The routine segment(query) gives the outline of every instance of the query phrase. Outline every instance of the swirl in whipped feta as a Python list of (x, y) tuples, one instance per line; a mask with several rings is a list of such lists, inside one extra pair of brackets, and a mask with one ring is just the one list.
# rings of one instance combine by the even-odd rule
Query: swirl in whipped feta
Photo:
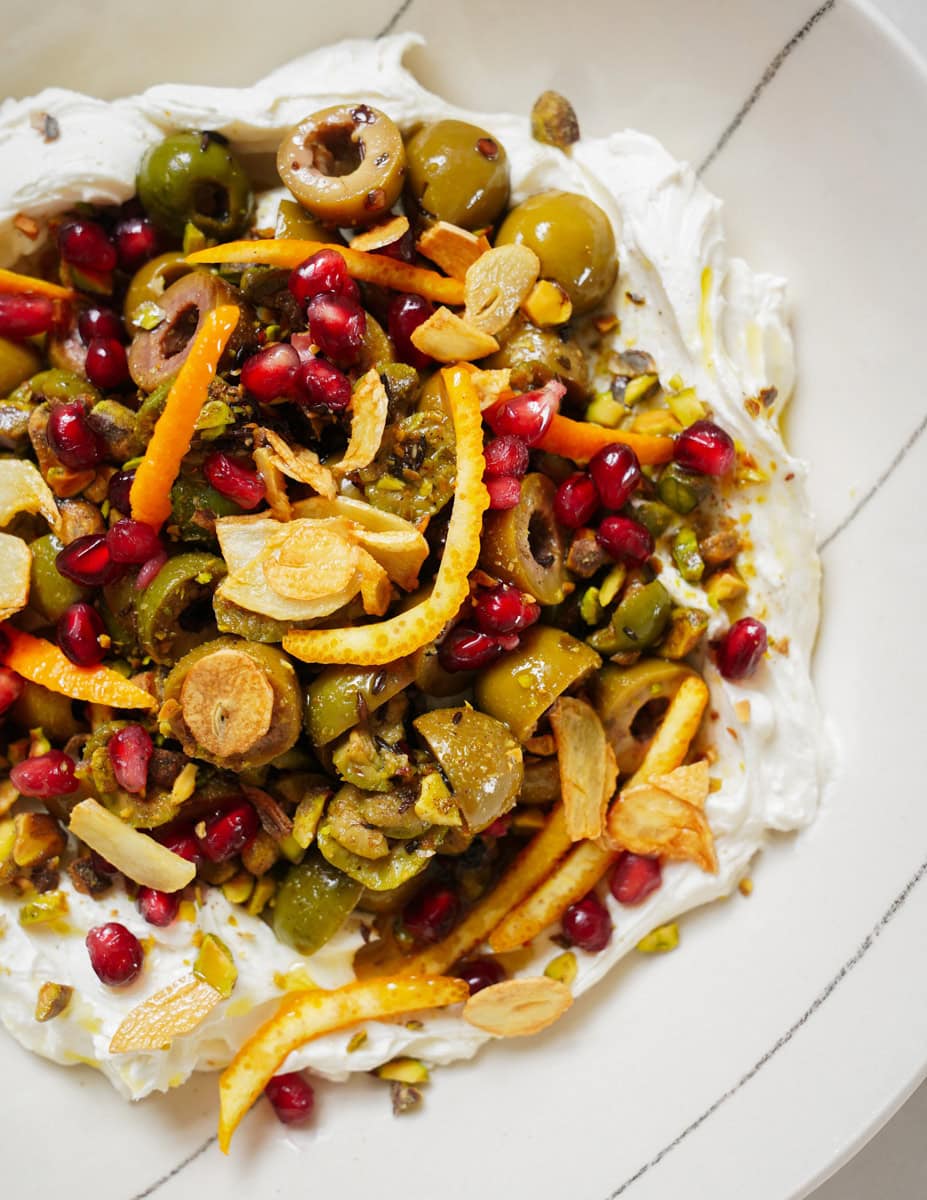
[[(711, 876), (690, 863), (667, 864), (662, 887), (638, 908), (623, 908), (606, 895), (616, 927), (610, 946), (596, 955), (577, 950), (576, 994), (585, 991), (652, 929), (735, 889), (770, 830), (796, 830), (813, 819), (825, 770), (823, 733), (810, 678), (810, 660), (818, 619), (820, 574), (805, 484), (806, 466), (787, 454), (776, 425), (793, 387), (793, 355), (783, 279), (756, 273), (727, 251), (720, 202), (652, 137), (629, 131), (579, 141), (568, 154), (532, 140), (527, 117), (460, 110), (422, 88), (403, 65), (404, 53), (421, 39), (406, 34), (377, 41), (349, 41), (308, 54), (245, 90), (163, 85), (110, 103), (55, 88), (0, 108), (0, 262), (10, 263), (36, 248), (13, 225), (18, 213), (47, 217), (80, 203), (117, 204), (133, 196), (136, 171), (143, 151), (177, 129), (219, 130), (243, 156), (272, 153), (286, 130), (317, 108), (364, 100), (381, 108), (405, 131), (416, 123), (449, 117), (475, 121), (504, 143), (511, 163), (512, 203), (552, 187), (585, 193), (608, 213), (614, 225), (621, 269), (611, 306), (621, 320), (621, 344), (646, 349), (657, 362), (663, 383), (678, 375), (713, 409), (716, 419), (751, 453), (766, 482), (740, 488), (728, 505), (748, 544), (738, 559), (749, 588), (747, 609), (766, 623), (774, 650), (753, 677), (741, 684), (723, 681), (708, 658), (700, 665), (712, 694), (713, 775), (722, 785), (710, 795), (706, 809), (715, 838), (720, 870)], [(95, 902), (63, 882), (70, 906), (66, 928), (22, 928), (15, 899), (0, 899), (0, 1020), (25, 1047), (60, 1063), (89, 1062), (130, 1099), (179, 1085), (195, 1070), (223, 1067), (291, 986), (338, 986), (353, 978), (352, 958), (363, 939), (358, 916), (319, 952), (305, 959), (277, 941), (267, 924), (228, 903), (219, 889), (209, 889), (193, 921), (180, 919), (164, 930), (147, 925), (123, 892)], [(191, 969), (196, 930), (219, 934), (231, 949), (240, 972), (235, 993), (194, 1031), (159, 1052), (112, 1054), (108, 1044), (120, 1022), (141, 1000)], [(472, 1055), (489, 1036), (451, 1014), (428, 1016), (422, 1028), (370, 1021), (362, 1047), (348, 1053), (349, 1033), (314, 1040), (289, 1058), (286, 1069), (309, 1068), (336, 1080), (407, 1053), (438, 1065)], [(117, 919), (144, 941), (145, 968), (130, 988), (107, 989), (93, 975), (83, 941), (89, 927)], [(37, 989), (47, 980), (74, 986), (74, 999), (64, 1014), (44, 1024), (34, 1020)], [(660, 579), (680, 603), (708, 611), (704, 592), (690, 587), (666, 559)], [(518, 974), (537, 974), (559, 950), (546, 936), (535, 940), (530, 961)], [(260, 201), (257, 224), (272, 224), (281, 192), (269, 192)], [(44, 112), (56, 118), (61, 136), (47, 143), (35, 127)], [(752, 416), (744, 401), (762, 394), (775, 400)], [(710, 636), (724, 632), (727, 615), (710, 610)]]

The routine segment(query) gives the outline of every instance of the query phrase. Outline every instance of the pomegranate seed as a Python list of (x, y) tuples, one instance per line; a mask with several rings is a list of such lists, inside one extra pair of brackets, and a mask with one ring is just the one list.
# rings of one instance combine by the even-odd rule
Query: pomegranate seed
[(610, 942), (612, 931), (612, 921), (609, 913), (595, 893), (589, 893), (587, 896), (571, 905), (565, 912), (562, 919), (562, 929), (565, 936), (575, 945), (581, 949), (591, 953), (600, 951)]
[(463, 979), (468, 985), (471, 995), (500, 982), (507, 976), (503, 966), (496, 960), (483, 958), (469, 961), (459, 964), (454, 972), (457, 977)]
[(432, 303), (418, 294), (397, 294), (390, 302), (388, 310), (388, 333), (394, 344), (399, 360), (421, 371), (432, 362), (432, 358), (416, 348), (411, 340), (412, 333), (431, 316), (434, 310)]
[(273, 1077), (265, 1087), (265, 1094), (272, 1105), (278, 1119), (285, 1125), (300, 1124), (309, 1120), (313, 1113), (315, 1100), (313, 1088), (299, 1072), (291, 1072)]
[(89, 930), (85, 940), (93, 970), (103, 984), (113, 987), (123, 986), (132, 982), (140, 972), (143, 960), (143, 951), (139, 940), (123, 925), (117, 922), (109, 922)]
[(65, 466), (73, 470), (83, 470), (96, 466), (105, 455), (105, 445), (89, 424), (85, 406), (78, 400), (55, 404), (52, 408), (47, 422), (47, 436), (50, 447)]
[(250, 803), (242, 800), (218, 812), (206, 821), (204, 834), (199, 838), (200, 848), (210, 861), (216, 863), (228, 860), (244, 848), (258, 832), (260, 824), (256, 811)]
[(494, 662), (504, 650), (497, 639), (485, 633), (463, 626), (457, 626), (447, 634), (439, 648), (439, 663), (449, 672), (477, 670)]
[(756, 671), (768, 646), (767, 630), (764, 624), (755, 618), (747, 616), (733, 624), (721, 640), (716, 650), (718, 668), (723, 677), (730, 680), (739, 680), (749, 677)]
[(0, 335), (19, 340), (49, 331), (55, 323), (55, 308), (52, 299), (43, 295), (11, 294), (2, 294), (0, 298)]
[(489, 634), (507, 634), (519, 632), (534, 624), (540, 617), (540, 606), (528, 598), (515, 585), (501, 584), (493, 588), (481, 591), (478, 595), (475, 606), (476, 621), (480, 630)]
[(290, 340), (290, 346), (297, 352), (301, 365), (315, 358), (317, 349), (310, 332), (306, 331), (292, 334)]
[(625, 851), (620, 856), (611, 874), (610, 881), (610, 889), (616, 900), (625, 905), (634, 905), (639, 904), (662, 885), (662, 870), (660, 860), (653, 857), (638, 855)]
[(62, 258), (70, 264), (103, 273), (111, 271), (117, 266), (117, 254), (116, 249), (101, 226), (93, 221), (81, 218), (67, 222), (60, 227), (58, 234), (58, 246)]
[(484, 447), (485, 475), (492, 476), (507, 476), (522, 477), (527, 471), (529, 463), (529, 448), (522, 439), (513, 435), (500, 435), (489, 440)]
[(654, 539), (646, 527), (634, 520), (626, 517), (614, 515), (606, 517), (601, 523), (596, 534), (599, 545), (614, 559), (626, 559), (642, 564), (654, 551)]
[(604, 447), (593, 457), (589, 464), (589, 472), (603, 506), (611, 510), (618, 510), (624, 505), (641, 480), (641, 471), (637, 456), (632, 447), (620, 443)]
[(554, 512), (557, 519), (561, 524), (570, 529), (577, 529), (587, 524), (599, 506), (599, 496), (594, 483), (588, 475), (579, 472), (570, 476), (559, 485), (554, 498)]
[(352, 388), (350, 381), (345, 374), (323, 359), (316, 357), (311, 357), (303, 364), (300, 379), (303, 395), (299, 398), (307, 408), (322, 409), (332, 412), (340, 412), (345, 410), (351, 402)]
[(686, 469), (713, 476), (722, 476), (731, 470), (735, 457), (735, 448), (733, 440), (727, 432), (711, 421), (701, 419), (684, 430), (675, 438), (673, 454), (674, 461)]
[(114, 229), (113, 234), (120, 265), (126, 271), (134, 271), (158, 254), (160, 247), (159, 238), (156, 227), (150, 219), (140, 216), (129, 216), (118, 222)]
[(162, 547), (159, 551), (142, 565), (135, 579), (134, 587), (135, 591), (142, 591), (151, 584), (167, 561), (168, 557), (166, 550)]
[(6, 667), (0, 667), (0, 717), (19, 699), (23, 691), (24, 681), (17, 673)]
[(207, 457), (202, 469), (208, 482), (216, 491), (237, 503), (241, 508), (249, 510), (255, 508), (265, 497), (265, 485), (257, 471), (245, 466), (221, 452), (214, 452)]
[(106, 654), (106, 650), (100, 643), (100, 637), (105, 634), (105, 627), (101, 617), (91, 604), (84, 602), (78, 602), (73, 604), (62, 614), (57, 623), (57, 641), (60, 648), (75, 665), (87, 667), (96, 665), (102, 661)]
[(351, 364), (356, 360), (362, 347), (366, 331), (366, 315), (357, 300), (344, 295), (323, 294), (313, 297), (307, 308), (309, 327), (313, 340), (325, 356), (337, 363)]
[(143, 564), (164, 550), (156, 529), (147, 523), (126, 517), (116, 522), (107, 533), (107, 545), (113, 562), (136, 565)]
[(180, 895), (176, 893), (166, 893), (150, 887), (140, 887), (137, 897), (137, 906), (140, 913), (149, 924), (159, 927), (167, 927), (173, 922), (178, 913), (180, 905)]
[(426, 943), (437, 943), (449, 932), (458, 917), (460, 905), (456, 892), (445, 886), (432, 886), (425, 889), (409, 903), (403, 911), (402, 922), (408, 932), (418, 941)]
[(125, 336), (125, 331), (122, 320), (118, 314), (110, 308), (99, 306), (91, 306), (80, 313), (77, 324), (78, 334), (86, 346), (95, 338), (122, 340)]
[(200, 844), (194, 833), (192, 825), (182, 825), (158, 836), (160, 843), (177, 855), (197, 865), (203, 861), (203, 857)]
[(131, 510), (130, 492), (135, 476), (135, 469), (119, 472), (112, 476), (108, 485), (108, 497), (111, 507), (124, 514), (129, 514)]
[(345, 260), (336, 250), (322, 249), (308, 258), (291, 272), (288, 282), (289, 289), (296, 299), (302, 303), (307, 303), (316, 296), (327, 293), (344, 296), (356, 301), (359, 295), (356, 283), (349, 275)]
[(109, 740), (107, 746), (111, 763), (116, 780), (120, 787), (131, 793), (139, 793), (144, 790), (147, 780), (148, 769), (154, 748), (151, 737), (141, 725), (130, 724), (118, 730)]
[(506, 814), (497, 818), (483, 831), (482, 836), (487, 837), (500, 838), (506, 836), (509, 831), (511, 823), (510, 815)]
[(512, 509), (518, 505), (521, 495), (521, 479), (509, 476), (491, 476), (483, 481), (489, 496), (489, 509), (496, 511), (502, 511)]
[(411, 229), (408, 229), (401, 237), (371, 252), (386, 256), (398, 261), (413, 263), (415, 256), (415, 240)]
[(485, 418), (495, 434), (510, 434), (521, 438), (530, 446), (537, 444), (549, 427), (566, 390), (564, 385), (558, 381), (550, 381), (544, 388), (518, 396), (511, 400), (498, 403), (485, 414)]
[(129, 373), (126, 352), (122, 343), (114, 338), (108, 337), (94, 337), (88, 345), (85, 363), (85, 372), (89, 381), (97, 387), (106, 390), (119, 388), (129, 380)]
[(76, 791), (78, 786), (73, 759), (62, 751), (53, 749), (42, 755), (25, 759), (11, 768), (10, 779), (17, 791), (28, 797), (43, 800), (71, 794)]
[(113, 562), (108, 546), (106, 533), (84, 535), (76, 539), (58, 553), (56, 560), (57, 571), (66, 578), (84, 586), (103, 586), (118, 579), (124, 570), (120, 565)]
[(261, 403), (269, 403), (281, 398), (290, 398), (295, 395), (300, 364), (299, 354), (290, 344), (280, 342), (262, 349), (245, 361), (241, 369), (241, 382), (245, 389)]

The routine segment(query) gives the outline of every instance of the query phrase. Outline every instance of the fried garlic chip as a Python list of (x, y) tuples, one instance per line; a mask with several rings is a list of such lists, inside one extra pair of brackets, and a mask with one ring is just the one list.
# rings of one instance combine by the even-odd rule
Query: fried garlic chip
[(185, 1035), (195, 1029), (223, 999), (221, 993), (203, 980), (192, 975), (181, 978), (164, 987), (131, 1010), (118, 1027), (110, 1043), (110, 1053), (123, 1053), (166, 1049), (176, 1037)]
[(463, 281), (469, 267), (491, 248), (487, 239), (448, 222), (438, 221), (426, 228), (417, 242), (417, 249), (453, 278)]
[(381, 220), (368, 227), (351, 239), (351, 248), (356, 251), (371, 252), (392, 244), (400, 239), (410, 229), (408, 218), (402, 215), (392, 215)]
[(334, 468), (339, 476), (364, 468), (372, 462), (378, 451), (384, 435), (388, 413), (389, 398), (385, 388), (375, 368), (371, 368), (355, 385), (352, 395), (352, 419), (350, 440), (344, 457)]
[(623, 790), (608, 814), (606, 825), (608, 839), (615, 847), (641, 855), (692, 861), (707, 872), (714, 873), (717, 867), (713, 836), (704, 812), (697, 806), (649, 782), (636, 784)]
[(262, 428), (255, 431), (255, 436), (265, 442), (272, 452), (270, 462), (284, 475), (299, 482), (307, 484), (324, 497), (333, 498), (336, 493), (336, 483), (331, 470), (322, 464), (316, 454), (308, 448), (293, 448), (279, 435), (271, 430)]
[(5, 621), (27, 606), (29, 596), (32, 556), (30, 548), (22, 539), (5, 533), (0, 533), (0, 621)]
[(18, 513), (42, 514), (53, 529), (57, 530), (60, 519), (54, 496), (35, 465), (27, 460), (1, 459), (0, 464), (0, 527), (6, 527)]
[(402, 517), (375, 508), (364, 501), (338, 495), (330, 500), (320, 496), (301, 501), (294, 505), (293, 514), (298, 517), (319, 518), (341, 517), (351, 522), (352, 536), (387, 572), (392, 580), (405, 590), (414, 590), (418, 583), (418, 574), (429, 552), (428, 542), (417, 527)]
[(550, 720), (557, 746), (561, 791), (568, 830), (572, 841), (599, 837), (603, 830), (606, 808), (613, 794), (617, 778), (617, 768), (602, 723), (594, 709), (583, 700), (562, 696), (551, 709)]
[(497, 334), (506, 327), (533, 289), (540, 271), (540, 259), (530, 248), (522, 244), (516, 243), (494, 247), (475, 261), (467, 271), (465, 281), (465, 317), (470, 324), (488, 334)]
[(461, 360), (468, 361), (481, 358), (498, 350), (499, 344), (495, 338), (445, 307), (440, 307), (424, 322), (413, 331), (411, 338), (413, 345), (422, 352), (443, 363), (452, 363)]
[(476, 1027), (500, 1037), (530, 1036), (548, 1027), (569, 1009), (573, 1000), (571, 992), (565, 984), (546, 976), (510, 979), (482, 989), (469, 998), (464, 1008), (463, 1015), (465, 1020)]

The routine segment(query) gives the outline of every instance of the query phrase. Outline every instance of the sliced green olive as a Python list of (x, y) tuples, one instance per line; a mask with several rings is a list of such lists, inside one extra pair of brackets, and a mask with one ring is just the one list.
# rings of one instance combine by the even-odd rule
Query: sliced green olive
[(423, 840), (406, 844), (400, 843), (393, 846), (386, 857), (375, 860), (365, 858), (348, 850), (333, 836), (329, 825), (323, 822), (317, 833), (318, 848), (323, 856), (335, 867), (364, 887), (374, 892), (392, 891), (413, 878), (426, 868), (436, 852), (435, 843), (427, 844)]
[[(182, 475), (175, 481), (170, 494), (172, 509), (170, 525), (177, 527), (179, 540), (184, 543), (212, 546), (216, 545), (214, 526), (217, 517), (240, 515), (242, 511), (236, 503), (205, 483)], [(154, 400), (155, 392), (148, 400)]]
[(696, 674), (689, 667), (675, 662), (647, 659), (627, 668), (607, 664), (596, 675), (592, 684), (593, 701), (615, 753), (619, 769), (623, 776), (634, 772), (641, 763), (660, 718), (684, 680)]
[(480, 563), (486, 571), (534, 596), (543, 605), (555, 605), (564, 599), (563, 585), (566, 581), (563, 534), (554, 516), (553, 503), (556, 487), (552, 480), (538, 473), (529, 473), (523, 480), (520, 500), (514, 508), (487, 513), (484, 522)]
[(363, 890), (361, 885), (314, 853), (298, 865), (290, 867), (277, 890), (272, 911), (272, 925), (278, 940), (306, 955), (312, 954), (328, 942), (341, 928), (360, 900)]
[(408, 142), (408, 196), (417, 212), (427, 219), (444, 221), (472, 230), (493, 225), (507, 206), (510, 188), (508, 159), (503, 145), (483, 128), (457, 120), (442, 120), (425, 126), (416, 132)]
[(312, 681), (307, 689), (304, 721), (306, 730), (315, 747), (326, 745), (360, 722), (412, 682), (414, 675), (412, 660), (407, 658), (376, 668), (363, 668), (335, 665), (327, 667)]
[(84, 399), (89, 409), (94, 407), (103, 398), (98, 389), (81, 376), (68, 370), (52, 368), (33, 376), (29, 381), (33, 400), (54, 402), (76, 399)]
[(213, 608), (217, 628), (220, 633), (234, 634), (250, 641), (269, 644), (281, 642), (284, 636), (293, 626), (293, 622), (284, 622), (245, 610), (219, 594), (213, 596)]
[(32, 682), (25, 681), (22, 692), (8, 713), (15, 727), (24, 732), (40, 727), (47, 738), (56, 743), (63, 743), (80, 732), (83, 726), (74, 715), (72, 700)]
[(70, 605), (86, 598), (89, 591), (61, 575), (57, 570), (56, 559), (63, 547), (62, 543), (54, 534), (47, 534), (30, 543), (32, 558), (30, 577), (29, 605), (49, 622), (56, 622)]
[(524, 634), (520, 646), (480, 672), (475, 685), (475, 698), (478, 707), (506, 725), (520, 742), (531, 736), (540, 718), (558, 697), (587, 676), (600, 665), (599, 655), (587, 645), (563, 631), (545, 625), (535, 625)]
[(183, 132), (171, 135), (148, 150), (142, 160), (137, 177), (136, 188), (141, 203), (159, 226), (175, 236), (182, 236), (189, 222), (209, 237), (228, 241), (244, 230), (251, 215), (253, 196), (246, 172), (223, 140), (194, 132)]
[(151, 582), (137, 597), (137, 633), (140, 646), (157, 663), (171, 664), (188, 651), (210, 636), (212, 628), (210, 601), (216, 586), (227, 572), (222, 558), (202, 552), (191, 552), (169, 559)]
[(126, 324), (132, 330), (152, 328), (163, 319), (162, 301), (165, 291), (181, 277), (191, 272), (194, 268), (186, 262), (184, 251), (170, 251), (154, 258), (144, 265), (134, 274), (127, 290), (123, 311)]
[(284, 199), (279, 202), (276, 221), (275, 236), (282, 239), (308, 240), (336, 244), (343, 244), (343, 240), (337, 230), (313, 217), (295, 200)]
[(648, 648), (656, 643), (665, 631), (670, 619), (672, 610), (672, 600), (668, 592), (657, 579), (650, 583), (627, 592), (613, 612), (609, 626), (595, 632), (588, 640), (590, 645), (601, 653), (607, 655), (640, 651)]
[(41, 366), (41, 358), (35, 347), (29, 342), (14, 341), (6, 338), (0, 338), (0, 395), (6, 396), (21, 383), (37, 372)]

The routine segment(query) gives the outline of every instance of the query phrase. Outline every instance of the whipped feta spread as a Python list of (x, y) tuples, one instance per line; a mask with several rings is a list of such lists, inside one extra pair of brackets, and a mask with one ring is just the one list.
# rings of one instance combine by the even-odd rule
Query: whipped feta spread
[[(818, 619), (820, 574), (805, 486), (806, 467), (787, 454), (776, 425), (793, 386), (793, 356), (783, 280), (755, 272), (727, 252), (720, 202), (652, 137), (629, 131), (579, 141), (568, 155), (532, 140), (527, 116), (470, 113), (424, 90), (403, 66), (403, 56), (420, 38), (406, 34), (377, 41), (349, 41), (306, 55), (246, 89), (162, 85), (110, 104), (58, 88), (0, 107), (0, 262), (11, 263), (36, 248), (13, 225), (18, 213), (45, 218), (81, 202), (118, 203), (131, 197), (140, 156), (169, 132), (185, 129), (218, 130), (244, 155), (273, 153), (283, 132), (317, 108), (364, 100), (385, 110), (404, 131), (417, 122), (449, 117), (473, 120), (499, 138), (511, 159), (512, 203), (553, 187), (588, 194), (611, 216), (619, 249), (620, 274), (611, 306), (621, 320), (621, 344), (645, 349), (656, 359), (664, 384), (677, 375), (711, 406), (717, 419), (753, 456), (766, 482), (740, 488), (728, 508), (748, 542), (738, 561), (749, 587), (747, 610), (766, 622), (773, 648), (756, 674), (742, 685), (723, 681), (708, 660), (702, 666), (713, 697), (708, 735), (717, 755), (711, 773), (722, 784), (708, 799), (707, 812), (715, 837), (720, 870), (711, 876), (689, 862), (666, 865), (663, 886), (638, 908), (622, 908), (606, 895), (616, 927), (610, 946), (594, 956), (577, 950), (576, 993), (585, 991), (652, 929), (734, 889), (770, 830), (793, 830), (808, 824), (815, 812), (825, 768), (825, 740), (810, 680), (810, 660)], [(98, 902), (75, 892), (64, 877), (70, 912), (59, 927), (21, 927), (16, 899), (0, 898), (0, 1020), (25, 1047), (61, 1063), (89, 1062), (131, 1099), (181, 1084), (193, 1070), (220, 1068), (271, 1013), (285, 990), (309, 984), (332, 988), (353, 978), (352, 956), (363, 940), (358, 916), (318, 953), (306, 959), (276, 941), (268, 926), (207, 888), (199, 911), (163, 930), (147, 925), (120, 888)], [(196, 930), (217, 933), (231, 948), (240, 974), (235, 993), (198, 1027), (163, 1051), (114, 1055), (108, 1045), (121, 1020), (144, 998), (191, 970)], [(333, 1079), (368, 1070), (402, 1053), (440, 1064), (472, 1055), (489, 1037), (450, 1012), (425, 1016), (422, 1028), (370, 1021), (364, 1045), (349, 1053), (350, 1030), (314, 1041), (291, 1056), (287, 1069), (307, 1067)], [(145, 969), (129, 988), (108, 989), (94, 977), (83, 941), (88, 929), (110, 919), (125, 923), (146, 945)], [(73, 985), (75, 995), (65, 1014), (43, 1024), (34, 1019), (37, 990), (46, 980)], [(705, 608), (705, 598), (666, 561), (660, 579), (680, 603)], [(545, 936), (536, 940), (523, 974), (537, 974), (560, 949)], [(271, 224), (280, 193), (267, 193), (259, 208), (259, 224)], [(776, 399), (751, 417), (743, 402), (773, 388)], [(39, 129), (45, 112), (56, 118), (61, 136), (45, 142)], [(727, 616), (711, 611), (710, 635), (724, 632)]]

